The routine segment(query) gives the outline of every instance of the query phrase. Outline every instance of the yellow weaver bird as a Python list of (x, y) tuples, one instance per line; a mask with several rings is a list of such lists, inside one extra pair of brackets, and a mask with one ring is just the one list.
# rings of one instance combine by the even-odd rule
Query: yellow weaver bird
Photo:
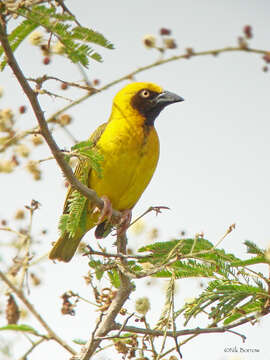
[[(101, 178), (95, 170), (90, 168), (88, 176), (88, 186), (96, 191), (99, 197), (106, 199), (105, 203), (110, 203), (112, 208), (121, 211), (131, 210), (137, 202), (150, 181), (156, 168), (159, 156), (159, 140), (154, 125), (155, 120), (163, 108), (173, 103), (183, 101), (183, 98), (173, 93), (164, 90), (156, 84), (144, 82), (136, 82), (127, 85), (115, 95), (111, 115), (108, 122), (98, 127), (89, 139), (103, 157), (101, 164), (102, 172)], [(54, 245), (49, 255), (49, 259), (56, 259), (67, 262), (72, 258), (83, 235), (97, 224), (95, 234), (97, 238), (105, 237), (112, 226), (104, 217), (101, 222), (101, 211), (97, 212), (95, 206), (87, 199), (86, 208), (87, 214), (84, 229), (79, 228), (74, 235), (65, 231)], [(64, 206), (64, 214), (68, 213), (74, 189), (69, 186)], [(75, 175), (80, 174), (80, 163), (75, 170)]]

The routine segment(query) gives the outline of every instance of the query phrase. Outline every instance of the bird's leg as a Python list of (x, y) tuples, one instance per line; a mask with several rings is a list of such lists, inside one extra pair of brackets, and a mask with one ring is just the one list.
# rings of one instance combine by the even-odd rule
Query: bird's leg
[(111, 202), (107, 196), (102, 196), (101, 199), (103, 200), (104, 204), (99, 217), (98, 220), (97, 224), (101, 224), (105, 219), (109, 222), (112, 216), (112, 211), (113, 211)]
[(122, 211), (122, 213), (120, 221), (117, 227), (117, 235), (121, 235), (128, 229), (131, 222), (132, 215), (132, 211), (131, 209), (127, 209), (127, 210)]

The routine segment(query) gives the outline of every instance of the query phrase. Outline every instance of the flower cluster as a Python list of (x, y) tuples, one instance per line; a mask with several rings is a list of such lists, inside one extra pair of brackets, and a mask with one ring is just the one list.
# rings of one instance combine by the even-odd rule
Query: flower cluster
[[(155, 36), (151, 34), (148, 34), (144, 36), (142, 41), (143, 41), (144, 46), (149, 49), (156, 49), (163, 53), (165, 50), (169, 49), (173, 49), (177, 48), (177, 45), (175, 40), (171, 35), (171, 30), (166, 28), (161, 28), (159, 31), (159, 39)], [(159, 46), (158, 43), (162, 43)]]

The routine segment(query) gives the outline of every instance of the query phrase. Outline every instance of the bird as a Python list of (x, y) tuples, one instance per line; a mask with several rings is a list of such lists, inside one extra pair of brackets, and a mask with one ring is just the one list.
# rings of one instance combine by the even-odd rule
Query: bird
[[(160, 86), (150, 82), (132, 82), (122, 88), (114, 97), (111, 114), (108, 121), (97, 128), (90, 138), (93, 148), (101, 154), (103, 159), (101, 163), (102, 176), (89, 165), (88, 180), (88, 187), (94, 190), (104, 201), (103, 213), (94, 206), (88, 198), (86, 202), (86, 226), (79, 228), (74, 234), (64, 231), (54, 245), (49, 254), (49, 259), (69, 262), (74, 255), (82, 237), (91, 229), (96, 226), (95, 234), (96, 238), (102, 238), (107, 236), (112, 227), (110, 221), (110, 209), (114, 209), (129, 215), (131, 211), (139, 199), (152, 178), (159, 159), (159, 138), (154, 125), (157, 117), (166, 106), (185, 100), (181, 96), (165, 90)], [(64, 205), (63, 214), (68, 214), (75, 189), (69, 186)], [(75, 170), (75, 176), (79, 175), (82, 167), (79, 162)]]

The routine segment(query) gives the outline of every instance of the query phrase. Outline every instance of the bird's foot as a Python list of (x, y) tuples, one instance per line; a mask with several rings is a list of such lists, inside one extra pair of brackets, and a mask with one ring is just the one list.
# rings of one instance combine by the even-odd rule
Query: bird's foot
[(122, 215), (119, 224), (118, 222), (117, 231), (117, 235), (119, 236), (123, 235), (128, 228), (129, 228), (131, 221), (132, 215), (132, 211), (131, 209), (127, 209), (127, 210), (122, 211)]
[(99, 217), (98, 220), (97, 224), (101, 224), (104, 220), (107, 220), (108, 223), (111, 219), (113, 210), (112, 208), (112, 205), (108, 197), (106, 196), (102, 196), (101, 199), (103, 200), (104, 204)]

